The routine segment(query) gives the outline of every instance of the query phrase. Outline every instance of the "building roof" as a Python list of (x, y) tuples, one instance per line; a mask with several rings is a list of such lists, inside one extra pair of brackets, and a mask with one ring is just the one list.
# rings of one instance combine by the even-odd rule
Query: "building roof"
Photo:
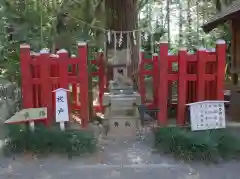
[(236, 15), (240, 13), (240, 0), (236, 0), (230, 5), (229, 6), (224, 8), (221, 12), (217, 13), (211, 18), (210, 19), (207, 23), (202, 26), (202, 27), (205, 32), (209, 32), (215, 28), (219, 25), (224, 23), (228, 20), (232, 19), (237, 16)]

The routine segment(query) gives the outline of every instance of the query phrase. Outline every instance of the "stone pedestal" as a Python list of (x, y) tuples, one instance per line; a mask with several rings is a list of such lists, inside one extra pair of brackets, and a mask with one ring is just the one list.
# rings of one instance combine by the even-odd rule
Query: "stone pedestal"
[(137, 136), (138, 124), (138, 120), (136, 118), (123, 116), (117, 116), (119, 117), (115, 117), (110, 120), (110, 130), (108, 136), (110, 138), (126, 138), (124, 137), (130, 138), (135, 137)]
[(125, 86), (121, 84), (115, 82), (111, 82), (110, 85), (110, 90), (109, 88), (110, 93), (105, 93), (103, 99), (103, 103), (106, 107), (105, 114), (105, 118), (109, 119), (109, 130), (108, 137), (112, 138), (131, 137), (136, 137), (137, 132), (139, 128), (139, 123), (140, 125), (139, 118), (138, 105), (140, 105), (141, 100), (140, 95), (132, 90), (132, 86)]

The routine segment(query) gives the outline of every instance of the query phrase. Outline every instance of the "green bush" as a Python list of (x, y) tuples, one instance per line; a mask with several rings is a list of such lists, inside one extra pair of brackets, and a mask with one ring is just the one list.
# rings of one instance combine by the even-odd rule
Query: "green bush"
[(70, 130), (62, 131), (56, 127), (47, 128), (42, 125), (37, 125), (34, 132), (31, 132), (27, 126), (23, 125), (8, 125), (8, 133), (7, 137), (9, 140), (4, 147), (5, 153), (13, 153), (32, 152), (40, 154), (47, 153), (65, 153), (69, 155), (79, 155), (85, 153), (90, 153), (95, 151), (97, 142), (92, 133), (86, 131), (76, 130)]
[(221, 158), (227, 159), (228, 158), (237, 158), (240, 154), (240, 139), (234, 135), (227, 129), (214, 130), (208, 131), (199, 131), (193, 132), (188, 128), (182, 128), (172, 127), (170, 128), (160, 128), (155, 130), (155, 146), (156, 148), (165, 152), (173, 153), (175, 156), (190, 160), (207, 160), (216, 161)]

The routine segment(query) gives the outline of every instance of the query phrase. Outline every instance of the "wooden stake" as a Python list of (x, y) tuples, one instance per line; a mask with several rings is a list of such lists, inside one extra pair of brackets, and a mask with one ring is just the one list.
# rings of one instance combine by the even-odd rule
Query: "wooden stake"
[(35, 125), (34, 121), (30, 121), (29, 124), (30, 129), (33, 133), (35, 129)]
[(63, 131), (65, 131), (65, 122), (60, 122), (60, 129)]

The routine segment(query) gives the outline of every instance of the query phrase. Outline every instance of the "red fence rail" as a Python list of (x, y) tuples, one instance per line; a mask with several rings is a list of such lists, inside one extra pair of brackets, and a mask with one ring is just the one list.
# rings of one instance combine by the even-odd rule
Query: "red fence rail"
[[(89, 62), (98, 66), (98, 71), (92, 72), (92, 76), (99, 76), (99, 97), (100, 105), (94, 107), (102, 111), (102, 98), (106, 84), (105, 78), (103, 53), (101, 52), (97, 55), (97, 59), (89, 61), (87, 51), (87, 44), (83, 43), (78, 43), (78, 57), (69, 57), (67, 50), (60, 50), (57, 54), (51, 54), (46, 50), (42, 50), (39, 54), (35, 55), (31, 55), (29, 45), (21, 45), (20, 54), (22, 81), (23, 108), (28, 108), (47, 107), (48, 111), (48, 117), (47, 124), (51, 123), (54, 117), (54, 95), (52, 91), (58, 88), (62, 88), (69, 89), (69, 85), (73, 86), (72, 87), (72, 91), (69, 95), (69, 102), (69, 111), (74, 110), (79, 110), (82, 121), (82, 126), (86, 127), (89, 120), (89, 103), (92, 101), (89, 101), (89, 73), (88, 69)], [(72, 70), (69, 73), (69, 67)], [(78, 93), (78, 89), (80, 89), (80, 94)]]
[[(224, 96), (223, 92), (224, 86), (224, 73), (226, 53), (226, 46), (225, 41), (219, 40), (216, 45), (216, 52), (209, 52), (205, 49), (200, 49), (194, 54), (189, 54), (186, 49), (181, 49), (177, 55), (172, 55), (168, 54), (168, 43), (160, 43), (160, 51), (159, 55), (155, 54), (153, 55), (152, 59), (144, 59), (144, 52), (141, 52), (141, 60), (139, 66), (139, 92), (142, 98), (142, 103), (144, 103), (150, 108), (159, 108), (158, 119), (160, 125), (167, 125), (168, 106), (172, 104), (171, 98), (172, 94), (170, 89), (173, 81), (177, 82), (177, 124), (181, 125), (185, 125), (186, 105), (187, 103), (206, 100), (223, 100)], [(152, 76), (153, 84), (153, 100), (149, 102), (146, 99), (146, 87), (144, 83), (146, 74)], [(176, 71), (172, 69), (173, 63), (178, 66), (178, 70)], [(145, 69), (146, 64), (153, 65), (152, 69)]]

